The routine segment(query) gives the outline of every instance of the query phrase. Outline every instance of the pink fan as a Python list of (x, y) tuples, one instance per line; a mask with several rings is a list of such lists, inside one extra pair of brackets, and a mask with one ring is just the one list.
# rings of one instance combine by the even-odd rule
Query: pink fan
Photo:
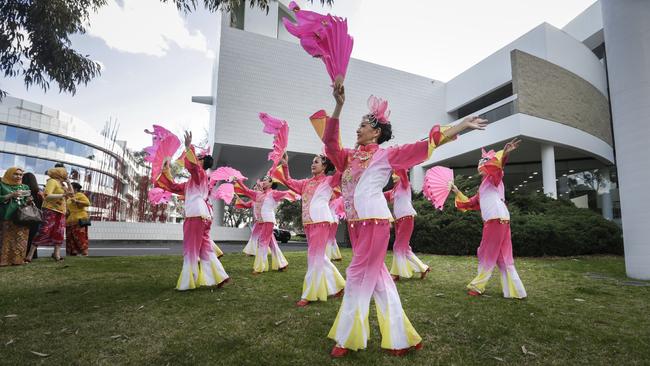
[(230, 204), (234, 196), (234, 185), (230, 183), (222, 183), (217, 189), (212, 191), (211, 197), (215, 199), (219, 199), (223, 200), (226, 204)]
[(295, 2), (291, 2), (289, 6), (290, 10), (294, 12), (297, 22), (296, 24), (292, 23), (289, 19), (283, 17), (282, 21), (289, 33), (300, 39), (300, 43), (304, 50), (310, 55), (314, 57), (321, 57), (323, 52), (318, 43), (321, 38), (324, 27), (326, 23), (326, 16), (310, 11), (301, 10)]
[(148, 198), (150, 202), (154, 205), (156, 205), (168, 203), (172, 196), (172, 193), (166, 191), (160, 188), (153, 188), (148, 191)]
[(454, 179), (453, 170), (442, 166), (435, 166), (427, 171), (424, 179), (423, 190), (424, 196), (432, 202), (435, 208), (442, 210), (444, 204), (448, 196), (451, 189), (450, 183), (453, 183)]
[(274, 135), (273, 147), (272, 151), (268, 155), (268, 160), (274, 161), (269, 171), (274, 171), (286, 150), (288, 143), (288, 139), (289, 129), (288, 124), (286, 121), (275, 118), (265, 113), (259, 113), (259, 119), (263, 122), (264, 126), (263, 132)]
[(323, 51), (322, 59), (325, 64), (328, 73), (333, 83), (338, 77), (345, 78), (346, 73), (353, 47), (353, 38), (348, 34), (347, 19), (328, 15), (327, 20), (328, 25), (324, 29), (324, 33), (319, 42), (319, 46)]
[(152, 134), (152, 146), (146, 147), (144, 150), (146, 154), (144, 160), (152, 164), (152, 178), (156, 179), (160, 174), (164, 160), (173, 156), (181, 145), (181, 143), (178, 137), (163, 127), (158, 125), (153, 125), (153, 132), (145, 129), (145, 133)]
[(292, 10), (296, 14), (297, 24), (293, 24), (287, 19), (283, 17), (283, 22), (288, 32), (300, 39), (301, 45), (310, 56), (321, 58), (325, 64), (327, 71), (333, 83), (338, 76), (344, 79), (353, 47), (353, 39), (348, 33), (347, 20), (343, 18), (330, 15), (322, 15), (314, 12), (301, 10), (294, 4)]
[(210, 181), (212, 185), (216, 183), (216, 181), (226, 181), (231, 182), (235, 180), (246, 180), (247, 178), (243, 176), (241, 172), (236, 169), (226, 166), (222, 166), (213, 171), (210, 175)]

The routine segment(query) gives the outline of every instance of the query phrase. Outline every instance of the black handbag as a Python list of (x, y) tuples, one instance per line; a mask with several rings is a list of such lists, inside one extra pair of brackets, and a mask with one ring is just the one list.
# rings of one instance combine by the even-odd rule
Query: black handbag
[(34, 202), (19, 207), (16, 211), (14, 218), (14, 222), (19, 225), (32, 225), (42, 223), (43, 219), (41, 210), (35, 206)]
[(87, 227), (92, 225), (90, 219), (79, 219), (78, 221), (78, 225), (81, 227)]

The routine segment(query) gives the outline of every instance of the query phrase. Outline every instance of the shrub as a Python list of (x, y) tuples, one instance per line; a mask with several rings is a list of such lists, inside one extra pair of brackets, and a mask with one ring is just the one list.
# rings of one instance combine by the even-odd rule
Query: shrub
[[(511, 228), (514, 253), (519, 256), (565, 256), (595, 254), (623, 254), (622, 230), (614, 223), (606, 220), (600, 215), (587, 209), (576, 208), (569, 200), (555, 200), (540, 194), (521, 195), (517, 194), (510, 196), (508, 204), (511, 216)], [(415, 220), (415, 227), (411, 243), (415, 251), (437, 254), (466, 255), (474, 255), (480, 243), (483, 224), (479, 212), (460, 212), (453, 207), (453, 193), (449, 198), (443, 211), (438, 211), (420, 194), (415, 194), (412, 202), (418, 214)], [(474, 194), (478, 183), (476, 179), (470, 181), (457, 177), (457, 184), (463, 191)], [(473, 191), (464, 188), (473, 184)]]

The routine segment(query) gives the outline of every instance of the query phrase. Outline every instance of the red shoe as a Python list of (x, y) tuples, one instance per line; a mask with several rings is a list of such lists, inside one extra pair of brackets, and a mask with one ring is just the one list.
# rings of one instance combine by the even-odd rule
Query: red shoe
[(425, 279), (427, 275), (431, 270), (430, 267), (425, 270), (425, 271), (421, 273), (420, 279)]
[(396, 282), (400, 280), (400, 276), (396, 275), (391, 275), (392, 278), (394, 282)]
[(331, 297), (335, 298), (341, 298), (344, 294), (344, 289), (342, 289)]
[(395, 356), (400, 357), (404, 356), (411, 351), (416, 350), (421, 350), (423, 347), (423, 342), (421, 342), (416, 345), (408, 348), (393, 350), (387, 350), (391, 355)]
[(302, 299), (296, 303), (296, 306), (299, 307), (304, 307), (308, 305), (309, 305), (310, 301), (303, 299)]
[(335, 345), (331, 351), (330, 356), (333, 358), (341, 358), (347, 355), (348, 351), (348, 349)]
[(474, 290), (468, 290), (467, 294), (470, 296), (475, 296), (473, 297), (481, 296), (481, 293), (478, 292)]
[(230, 278), (226, 278), (226, 279), (219, 283), (216, 287), (219, 288), (223, 287), (226, 283), (230, 282)]

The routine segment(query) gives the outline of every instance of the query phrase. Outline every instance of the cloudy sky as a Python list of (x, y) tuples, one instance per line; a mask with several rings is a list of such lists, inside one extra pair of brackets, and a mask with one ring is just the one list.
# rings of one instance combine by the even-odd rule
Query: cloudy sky
[[(188, 15), (177, 12), (173, 5), (154, 0), (109, 0), (108, 5), (92, 16), (87, 34), (73, 37), (73, 47), (102, 64), (102, 75), (85, 86), (80, 86), (76, 95), (60, 94), (55, 84), (46, 94), (36, 87), (25, 89), (22, 78), (0, 79), (0, 87), (11, 95), (65, 111), (88, 122), (99, 130), (110, 117), (120, 124), (118, 137), (127, 140), (131, 148), (139, 149), (147, 145), (149, 137), (141, 131), (154, 123), (162, 124), (177, 132), (189, 128), (199, 136), (208, 128), (208, 107), (190, 102), (191, 95), (210, 95), (212, 68), (218, 42), (216, 35), (218, 15), (201, 10)], [(447, 81), (474, 64), (543, 22), (547, 22), (560, 28), (592, 4), (596, 0), (437, 0), (400, 2), (384, 0), (335, 0), (332, 8), (322, 8), (318, 0), (312, 6), (301, 0), (298, 4), (322, 12), (329, 12), (349, 18), (350, 32), (356, 39), (352, 57), (440, 80)]]

